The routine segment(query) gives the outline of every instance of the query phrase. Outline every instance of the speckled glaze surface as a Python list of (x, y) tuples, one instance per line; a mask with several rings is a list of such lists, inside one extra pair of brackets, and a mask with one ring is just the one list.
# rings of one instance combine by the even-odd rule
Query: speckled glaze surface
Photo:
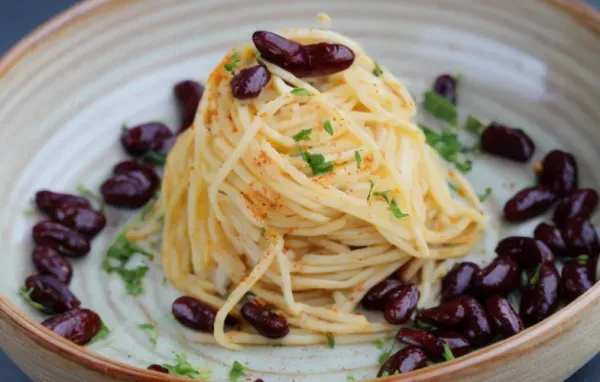
[[(524, 128), (537, 143), (536, 161), (552, 148), (560, 148), (576, 153), (583, 185), (600, 188), (599, 158), (600, 132), (600, 41), (598, 16), (570, 1), (554, 1), (575, 10), (573, 16), (546, 1), (450, 0), (374, 0), (367, 2), (356, 0), (303, 1), (279, 0), (166, 0), (110, 1), (94, 0), (85, 2), (43, 26), (0, 61), (0, 239), (4, 247), (0, 259), (0, 345), (35, 381), (168, 380), (172, 378), (134, 368), (172, 361), (175, 352), (185, 351), (193, 365), (211, 367), (214, 381), (225, 380), (234, 359), (247, 365), (247, 380), (284, 381), (344, 381), (349, 373), (357, 379), (374, 377), (379, 351), (372, 343), (356, 346), (279, 348), (257, 347), (238, 352), (194, 343), (194, 334), (170, 319), (170, 305), (179, 293), (163, 281), (159, 263), (153, 264), (145, 282), (146, 293), (137, 299), (127, 296), (120, 280), (105, 273), (101, 267), (105, 251), (128, 216), (110, 209), (107, 228), (94, 240), (91, 254), (74, 262), (74, 278), (70, 286), (86, 306), (98, 312), (113, 332), (107, 339), (81, 349), (35, 325), (43, 318), (21, 300), (17, 292), (26, 276), (32, 273), (30, 228), (40, 216), (25, 216), (35, 191), (42, 188), (74, 192), (77, 182), (95, 189), (114, 165), (125, 157), (118, 142), (119, 126), (157, 119), (177, 128), (176, 109), (171, 90), (173, 83), (188, 78), (203, 80), (228, 48), (248, 40), (255, 29), (276, 30), (289, 27), (319, 27), (314, 16), (321, 11), (332, 16), (334, 29), (362, 43), (370, 54), (402, 79), (417, 99), (439, 72), (463, 73), (459, 95), (461, 107), (486, 121), (495, 120)], [(398, 380), (541, 380), (562, 380), (600, 350), (596, 335), (600, 329), (600, 286), (596, 287), (548, 320), (510, 339), (465, 357), (393, 379)], [(479, 249), (471, 255), (474, 261), (485, 263), (498, 239), (511, 234), (531, 234), (539, 219), (516, 226), (502, 224), (498, 218), (503, 204), (517, 189), (533, 183), (531, 166), (478, 156), (469, 177), (478, 191), (491, 186), (495, 193), (485, 209), (493, 216), (491, 228)], [(154, 349), (137, 324), (155, 322), (160, 329), (158, 344)]]

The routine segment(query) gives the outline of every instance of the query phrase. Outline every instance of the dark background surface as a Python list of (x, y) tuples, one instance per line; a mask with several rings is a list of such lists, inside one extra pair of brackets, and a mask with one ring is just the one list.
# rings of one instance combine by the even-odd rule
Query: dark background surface
[[(0, 0), (0, 54), (2, 54), (30, 31), (50, 18), (77, 2), (76, 0)], [(23, 373), (19, 369), (0, 349), (0, 382), (30, 382), (29, 378)], [(571, 377), (568, 382), (585, 382), (600, 381), (600, 354)], [(590, 2), (600, 8), (600, 0), (590, 0)]]

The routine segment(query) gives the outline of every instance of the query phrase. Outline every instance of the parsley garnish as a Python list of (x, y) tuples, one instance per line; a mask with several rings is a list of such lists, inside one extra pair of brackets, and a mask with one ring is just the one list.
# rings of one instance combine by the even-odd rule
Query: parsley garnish
[(370, 187), (369, 192), (367, 197), (367, 201), (369, 201), (373, 190), (374, 188), (374, 182), (371, 180), (369, 180), (370, 184)]
[(386, 377), (391, 375), (390, 374), (389, 371), (386, 370), (382, 372), (382, 377)]
[(96, 342), (102, 341), (106, 339), (111, 333), (112, 331), (107, 327), (103, 321), (101, 321), (101, 326), (99, 330), (94, 337), (90, 340), (90, 344)]
[(403, 218), (409, 216), (409, 215), (402, 212), (398, 206), (394, 198), (390, 199), (388, 195), (387, 194), (391, 191), (386, 191), (382, 192), (374, 192), (373, 195), (376, 196), (380, 196), (385, 199), (385, 200), (388, 204), (393, 214), (396, 218)]
[(245, 376), (244, 367), (240, 362), (236, 361), (234, 361), (229, 374), (229, 378), (230, 382), (235, 382), (240, 378), (244, 376)]
[(333, 136), (334, 132), (333, 131), (333, 126), (331, 121), (330, 120), (326, 120), (324, 123), (323, 127), (324, 129), (329, 135)]
[(233, 73), (236, 69), (240, 61), (240, 56), (238, 52), (234, 52), (229, 63), (225, 64), (224, 67), (228, 72)]
[(115, 240), (115, 241), (107, 251), (107, 256), (104, 262), (104, 268), (106, 272), (111, 272), (116, 271), (124, 281), (128, 294), (133, 296), (143, 294), (143, 288), (142, 281), (149, 268), (146, 266), (141, 266), (131, 269), (126, 269), (125, 267), (130, 258), (137, 252), (152, 259), (152, 255), (136, 244), (127, 239), (124, 230)]
[(357, 168), (360, 169), (362, 161), (362, 159), (359, 151), (355, 151), (354, 154), (356, 162)]
[(147, 162), (161, 166), (163, 166), (166, 164), (166, 160), (167, 158), (166, 154), (159, 153), (155, 151), (149, 151), (144, 155), (142, 159)]
[(541, 268), (541, 264), (538, 264), (533, 275), (530, 280), (530, 284), (533, 286), (534, 285), (539, 281)]
[(124, 121), (121, 126), (121, 131), (124, 132), (128, 130), (128, 127), (126, 123)]
[(445, 343), (444, 344), (444, 354), (443, 354), (446, 361), (454, 360), (455, 358), (449, 346)]
[(381, 67), (380, 66), (377, 61), (374, 61), (375, 66), (372, 72), (376, 77), (380, 77), (383, 73), (383, 71)]
[(294, 88), (291, 90), (291, 94), (298, 96), (308, 96), (309, 94), (308, 90), (307, 90), (303, 88)]
[(450, 190), (454, 192), (459, 193), (459, 191), (457, 187), (451, 182), (449, 182), (447, 183)]
[(481, 203), (482, 202), (483, 202), (491, 196), (493, 189), (489, 187), (487, 187), (484, 192), (484, 193), (478, 196)]
[(37, 310), (44, 313), (50, 313), (51, 311), (50, 309), (39, 303), (33, 300), (32, 301), (31, 295), (33, 292), (35, 288), (30, 288), (32, 289), (27, 290), (23, 287), (21, 287), (19, 293), (21, 296), (26, 302)]
[(382, 364), (386, 362), (389, 358), (397, 349), (397, 343), (392, 335), (391, 337), (387, 337), (384, 339), (375, 341), (375, 345), (379, 350), (383, 350), (385, 347), (386, 343), (390, 343), (390, 348), (386, 350), (383, 351), (378, 358), (379, 365), (380, 364)]
[(81, 183), (79, 183), (76, 188), (77, 192), (82, 196), (88, 199), (90, 199), (96, 202), (98, 206), (98, 208), (103, 212), (105, 208), (105, 204), (102, 198), (95, 193), (91, 190)]
[(470, 114), (469, 114), (466, 121), (464, 126), (465, 130), (472, 134), (476, 136), (481, 136), (485, 127), (484, 126), (482, 122), (477, 119), (477, 118)]
[(335, 339), (332, 333), (327, 333), (327, 344), (330, 349), (333, 349), (335, 346)]
[(305, 151), (301, 152), (300, 151), (300, 155), (303, 160), (308, 163), (311, 168), (313, 175), (318, 175), (327, 173), (333, 170), (333, 162), (329, 162), (325, 161), (325, 157), (321, 154), (311, 154)]
[(143, 331), (144, 331), (147, 336), (149, 341), (152, 343), (153, 347), (156, 347), (159, 334), (158, 329), (156, 326), (150, 323), (147, 323), (143, 324), (139, 324), (137, 327)]
[(266, 232), (266, 228), (264, 227), (263, 226), (260, 230), (261, 237), (262, 236), (264, 236)]
[(452, 125), (457, 125), (458, 114), (456, 106), (452, 102), (436, 93), (429, 91), (424, 94), (424, 101), (423, 105), (425, 109), (437, 118), (446, 122)]
[(463, 147), (455, 133), (444, 131), (438, 133), (422, 125), (419, 125), (425, 136), (426, 143), (433, 148), (447, 161), (454, 164), (459, 171), (464, 172), (468, 172), (472, 169), (472, 164), (470, 160), (466, 160), (462, 161), (460, 155), (463, 149)]
[(182, 353), (178, 353), (175, 357), (176, 365), (165, 364), (161, 365), (168, 370), (170, 375), (176, 376), (187, 377), (191, 379), (207, 380), (212, 374), (210, 369), (206, 368), (197, 368), (191, 365), (187, 360), (186, 355)]
[(431, 325), (419, 320), (416, 320), (414, 323), (416, 328), (427, 330), (437, 330), (438, 328), (432, 325)]
[(374, 342), (377, 349), (382, 350), (383, 350), (385, 344), (384, 340), (379, 339)]
[(587, 255), (578, 255), (576, 259), (578, 263), (582, 265), (586, 265), (588, 261), (589, 256)]
[(312, 131), (312, 129), (304, 129), (299, 132), (292, 137), (295, 142), (298, 142), (302, 140), (310, 140), (310, 135)]
[(352, 375), (347, 375), (346, 381), (347, 380), (349, 382), (355, 382), (356, 380), (354, 376)]

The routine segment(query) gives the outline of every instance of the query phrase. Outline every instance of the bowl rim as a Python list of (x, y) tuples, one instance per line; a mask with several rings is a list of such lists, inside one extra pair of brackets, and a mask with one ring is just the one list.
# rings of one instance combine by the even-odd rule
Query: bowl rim
[[(406, 374), (393, 376), (377, 380), (394, 381), (410, 380), (415, 381), (423, 381), (450, 375), (454, 372), (503, 357), (516, 348), (534, 343), (536, 346), (552, 339), (561, 332), (566, 330), (566, 323), (576, 324), (573, 319), (583, 312), (592, 309), (596, 303), (600, 302), (600, 284), (597, 284), (576, 300), (543, 321), (510, 338), (496, 343), (451, 361), (438, 364)], [(118, 378), (123, 377), (128, 380), (143, 381), (181, 381), (181, 378), (142, 369), (105, 357), (83, 346), (79, 346), (54, 333), (42, 326), (9, 302), (4, 293), (0, 292), (0, 319), (9, 325), (24, 332), (34, 341), (46, 349), (81, 365), (92, 371)], [(131, 0), (87, 0), (79, 2), (43, 23), (24, 37), (0, 57), (0, 78), (14, 67), (30, 50), (43, 43), (49, 38), (96, 12), (101, 12), (103, 7), (115, 7), (131, 4)], [(537, 0), (553, 5), (572, 16), (576, 22), (597, 33), (600, 39), (600, 11), (580, 0)]]

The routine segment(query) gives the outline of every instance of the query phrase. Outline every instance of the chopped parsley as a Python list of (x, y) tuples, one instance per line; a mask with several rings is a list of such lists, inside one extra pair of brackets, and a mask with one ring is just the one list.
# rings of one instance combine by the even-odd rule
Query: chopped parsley
[(576, 257), (577, 262), (582, 265), (586, 265), (588, 261), (589, 257), (588, 255), (580, 255)]
[(159, 334), (158, 329), (154, 324), (149, 323), (145, 323), (143, 324), (139, 324), (137, 327), (143, 331), (144, 331), (147, 336), (149, 341), (152, 343), (153, 347), (156, 347)]
[(470, 160), (461, 160), (461, 152), (463, 151), (463, 147), (455, 133), (444, 131), (438, 133), (420, 124), (419, 126), (425, 135), (426, 143), (437, 151), (443, 159), (455, 165), (458, 170), (464, 173), (468, 172), (472, 169), (472, 164)]
[(335, 339), (333, 335), (334, 334), (328, 333), (327, 336), (327, 344), (330, 349), (333, 349), (335, 346)]
[(449, 182), (447, 183), (450, 190), (454, 192), (459, 193), (459, 191), (457, 187), (451, 182)]
[(210, 378), (212, 373), (210, 369), (206, 368), (197, 368), (191, 365), (187, 360), (186, 355), (182, 353), (178, 353), (175, 357), (175, 365), (167, 364), (161, 365), (168, 370), (170, 375), (183, 377), (187, 377), (191, 379), (206, 380)]
[(105, 208), (105, 204), (102, 198), (95, 193), (87, 187), (81, 183), (79, 183), (76, 188), (77, 192), (82, 196), (88, 199), (90, 199), (96, 202), (98, 206), (99, 209), (103, 212)]
[(402, 212), (398, 206), (394, 198), (389, 199), (388, 193), (391, 191), (385, 191), (383, 192), (374, 192), (373, 195), (376, 196), (381, 196), (388, 204), (392, 212), (395, 217), (400, 219), (409, 216), (409, 215)]
[(230, 382), (234, 382), (238, 381), (238, 379), (244, 376), (245, 376), (244, 367), (241, 363), (236, 360), (237, 361), (234, 361), (229, 373), (229, 380)]
[(124, 132), (128, 130), (128, 127), (126, 123), (124, 121), (121, 126), (121, 131)]
[(355, 382), (356, 380), (354, 376), (352, 375), (347, 375), (346, 380), (349, 382)]
[(391, 375), (390, 374), (389, 371), (386, 370), (382, 372), (382, 377), (386, 377)]
[(444, 344), (444, 351), (443, 355), (446, 361), (454, 360), (455, 358), (449, 346), (445, 343)]
[(464, 129), (470, 133), (475, 136), (481, 136), (485, 127), (482, 122), (477, 119), (477, 118), (470, 114), (469, 114), (465, 123), (464, 128)]
[(491, 196), (493, 191), (491, 187), (487, 187), (482, 195), (478, 195), (480, 202), (484, 202), (486, 200)]
[(224, 65), (225, 70), (226, 70), (231, 73), (234, 73), (240, 61), (240, 55), (238, 52), (234, 52), (229, 63), (228, 63)]
[(266, 228), (264, 227), (263, 226), (260, 230), (261, 237), (262, 235), (263, 237), (266, 233)]
[(429, 91), (424, 94), (424, 100), (423, 105), (425, 109), (430, 113), (437, 118), (446, 122), (452, 125), (457, 125), (458, 114), (456, 106), (452, 102), (436, 93), (432, 91)]
[(384, 73), (382, 69), (377, 61), (374, 61), (375, 66), (372, 72), (376, 77), (379, 77)]
[(155, 151), (149, 151), (144, 155), (142, 159), (145, 161), (156, 165), (163, 166), (166, 164), (167, 155), (165, 154), (159, 153)]
[(371, 180), (369, 180), (370, 184), (370, 187), (369, 192), (367, 197), (367, 201), (369, 201), (373, 190), (374, 188), (374, 182)]
[(124, 230), (115, 240), (113, 244), (109, 247), (104, 264), (104, 270), (109, 273), (113, 272), (117, 272), (124, 282), (126, 287), (127, 293), (134, 296), (142, 294), (144, 290), (143, 288), (142, 281), (149, 268), (146, 266), (141, 266), (131, 269), (125, 268), (126, 264), (133, 255), (137, 253), (144, 255), (152, 259), (152, 255), (139, 246), (127, 239)]
[(325, 157), (321, 154), (311, 154), (303, 150), (300, 154), (301, 158), (307, 163), (308, 163), (311, 168), (313, 175), (319, 175), (327, 173), (333, 170), (333, 162), (329, 162), (325, 161)]
[(538, 264), (530, 280), (530, 283), (532, 286), (538, 283), (540, 276), (541, 268), (541, 264)]
[(309, 94), (308, 90), (307, 90), (303, 88), (296, 88), (298, 87), (291, 89), (291, 94), (295, 95), (296, 96), (308, 96)]
[[(389, 358), (397, 349), (398, 345), (393, 336), (384, 338), (383, 340), (376, 340), (375, 345), (379, 350), (383, 350), (378, 359), (379, 364), (381, 365), (386, 362)], [(389, 349), (385, 349), (386, 345), (389, 345)]]
[(436, 326), (428, 324), (422, 321), (418, 320), (417, 319), (414, 323), (415, 327), (420, 329), (427, 330), (437, 330), (438, 328)]
[(23, 287), (21, 287), (19, 293), (22, 298), (30, 305), (37, 310), (44, 313), (50, 313), (51, 311), (50, 309), (39, 303), (33, 300), (32, 300), (31, 296), (32, 292), (33, 294), (34, 288), (27, 290)]
[(302, 140), (310, 140), (310, 134), (312, 133), (312, 129), (304, 129), (299, 132), (292, 137), (295, 142), (298, 142)]
[(324, 129), (329, 135), (333, 136), (334, 132), (333, 131), (333, 126), (331, 121), (330, 120), (326, 120), (324, 123), (323, 127)]
[(90, 343), (92, 343), (102, 341), (106, 339), (112, 332), (105, 324), (102, 320), (101, 322), (101, 326), (99, 330), (96, 334), (90, 341)]
[(379, 339), (374, 342), (377, 349), (382, 350), (384, 350), (383, 349), (385, 345), (385, 341), (380, 339)]
[(361, 155), (359, 151), (355, 151), (354, 154), (354, 155), (356, 162), (357, 168), (360, 169), (362, 162), (362, 160)]

